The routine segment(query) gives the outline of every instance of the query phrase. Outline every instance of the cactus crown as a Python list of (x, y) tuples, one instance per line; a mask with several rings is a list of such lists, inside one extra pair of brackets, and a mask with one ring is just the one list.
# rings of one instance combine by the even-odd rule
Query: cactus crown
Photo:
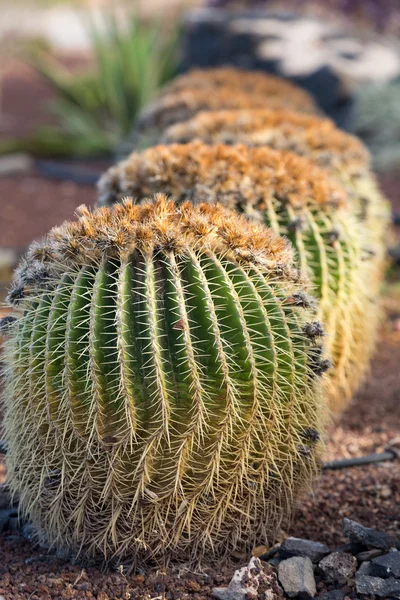
[[(136, 123), (136, 132), (141, 133), (154, 130), (158, 132), (175, 123), (187, 120), (200, 111), (216, 111), (224, 109), (244, 110), (248, 109), (279, 108), (283, 105), (291, 108), (300, 110), (291, 92), (288, 96), (264, 93), (255, 94), (238, 89), (233, 89), (229, 87), (218, 87), (214, 89), (184, 89), (162, 96), (156, 100), (145, 110), (141, 114)], [(301, 112), (316, 112), (306, 105)]]
[(255, 109), (250, 111), (220, 111), (200, 112), (188, 121), (172, 125), (161, 137), (161, 143), (186, 143), (198, 139), (206, 143), (241, 143), (252, 146), (264, 145), (281, 150), (288, 150), (311, 157), (318, 164), (325, 167), (334, 166), (355, 172), (366, 171), (369, 166), (369, 153), (359, 139), (337, 128), (331, 120), (286, 110)]
[(138, 154), (133, 153), (129, 158), (109, 170), (99, 182), (100, 204), (112, 204), (127, 195), (142, 197), (162, 187), (176, 199), (185, 199), (185, 193), (191, 200), (190, 189), (195, 189), (195, 196), (210, 202), (217, 202), (220, 194), (224, 199), (224, 205), (234, 209), (241, 208), (244, 212), (253, 213), (256, 206), (260, 211), (265, 205), (265, 198), (275, 197), (278, 201), (289, 204), (296, 208), (315, 205), (338, 207), (346, 205), (347, 199), (344, 189), (328, 177), (325, 172), (306, 159), (293, 154), (275, 151), (268, 148), (250, 148), (240, 145), (232, 147), (220, 144), (210, 147), (200, 142), (195, 142), (185, 145), (156, 146)]
[(52, 230), (42, 245), (33, 244), (16, 277), (21, 315), (7, 327), (5, 412), (10, 487), (20, 496), (20, 506), (55, 544), (92, 556), (121, 560), (170, 555), (191, 560), (199, 559), (207, 552), (226, 553), (236, 547), (251, 547), (255, 540), (273, 535), (300, 492), (311, 481), (320, 457), (319, 433), (323, 415), (318, 376), (325, 368), (318, 339), (324, 333), (314, 321), (306, 286), (294, 266), (291, 245), (268, 229), (217, 206), (183, 204), (178, 207), (162, 195), (136, 206), (132, 201), (92, 212), (82, 207), (77, 221)]
[[(10, 303), (17, 305), (22, 298), (35, 294), (56, 284), (66, 267), (79, 268), (83, 265), (97, 264), (105, 256), (123, 260), (136, 250), (142, 254), (168, 250), (184, 255), (189, 249), (199, 251), (207, 249), (238, 260), (242, 259), (272, 271), (278, 269), (289, 272), (285, 265), (293, 261), (293, 252), (290, 244), (270, 230), (236, 215), (221, 206), (202, 204), (195, 206), (187, 202), (178, 207), (160, 193), (155, 198), (155, 202), (146, 202), (142, 204), (134, 204), (132, 199), (126, 198), (111, 211), (104, 208), (92, 212), (84, 206), (78, 209), (79, 220), (54, 228), (42, 243), (33, 243), (16, 272), (14, 284), (9, 296)], [(293, 278), (299, 277), (292, 269)]]
[(279, 96), (282, 103), (288, 102), (294, 108), (316, 112), (317, 108), (312, 96), (298, 86), (285, 79), (263, 72), (250, 71), (235, 67), (217, 67), (219, 68), (201, 69), (196, 68), (176, 78), (162, 90), (163, 94), (169, 94), (187, 90), (212, 90), (213, 92), (219, 88), (232, 88), (256, 95)]

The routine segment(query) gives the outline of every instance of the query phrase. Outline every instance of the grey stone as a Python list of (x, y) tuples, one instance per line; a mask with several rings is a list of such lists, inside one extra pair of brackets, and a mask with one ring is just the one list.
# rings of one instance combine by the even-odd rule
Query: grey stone
[(346, 596), (346, 592), (341, 590), (335, 590), (327, 592), (326, 592), (321, 595), (317, 596), (317, 600), (344, 600), (345, 596)]
[(369, 548), (379, 548), (384, 550), (388, 550), (396, 544), (392, 537), (388, 534), (372, 528), (368, 528), (355, 521), (346, 518), (344, 519), (343, 532), (352, 542), (360, 543)]
[(373, 576), (385, 578), (392, 577), (396, 578), (400, 578), (400, 551), (392, 551), (385, 555), (375, 558), (371, 562), (371, 575)]
[(350, 553), (354, 555), (356, 555), (361, 552), (364, 551), (365, 547), (360, 544), (356, 543), (349, 542), (349, 543), (338, 546), (333, 549), (332, 552), (343, 552)]
[(357, 573), (363, 574), (366, 575), (371, 575), (371, 565), (370, 561), (365, 561), (363, 562), (362, 562), (358, 569)]
[(36, 530), (36, 529), (32, 523), (27, 522), (22, 526), (21, 531), (22, 536), (29, 541), (31, 541), (35, 538)]
[(0, 157), (0, 176), (3, 176), (19, 172), (26, 172), (31, 170), (33, 163), (32, 158), (28, 154), (18, 153), (7, 155)]
[(18, 513), (14, 509), (10, 514), (9, 516), (8, 527), (10, 531), (17, 531), (20, 527), (21, 522)]
[(280, 558), (271, 558), (268, 562), (271, 566), (277, 568), (280, 563), (284, 559)]
[(214, 588), (212, 593), (214, 597), (220, 600), (258, 600), (260, 588), (262, 588), (265, 600), (283, 600), (283, 595), (278, 583), (276, 575), (271, 566), (265, 563), (261, 563), (260, 558), (253, 557), (247, 566), (240, 569), (235, 572), (231, 581), (227, 587)]
[(357, 565), (357, 561), (355, 557), (347, 553), (335, 552), (323, 558), (319, 565), (320, 568), (324, 574), (324, 576), (327, 581), (341, 585), (345, 585), (353, 578)]
[(400, 580), (393, 578), (384, 579), (357, 573), (355, 581), (356, 583), (356, 590), (358, 594), (374, 595), (379, 597), (387, 599), (389, 598), (400, 599)]
[(307, 557), (300, 557), (296, 556), (282, 561), (278, 567), (278, 574), (279, 580), (284, 589), (285, 592), (290, 598), (298, 596), (306, 598), (309, 597), (314, 597), (316, 594), (316, 585), (314, 577), (312, 561)]
[(7, 509), (11, 507), (13, 505), (8, 488), (5, 484), (1, 484), (3, 485), (0, 485), (0, 509)]
[(358, 563), (362, 563), (363, 562), (372, 560), (372, 559), (382, 555), (383, 554), (383, 550), (379, 549), (373, 549), (358, 553), (356, 556)]
[(287, 557), (296, 556), (308, 557), (313, 563), (317, 563), (330, 552), (329, 547), (322, 543), (309, 540), (292, 537), (288, 537), (281, 545), (279, 553)]
[(5, 509), (0, 510), (0, 532), (4, 531), (9, 528), (10, 518), (15, 512), (14, 508), (10, 507)]

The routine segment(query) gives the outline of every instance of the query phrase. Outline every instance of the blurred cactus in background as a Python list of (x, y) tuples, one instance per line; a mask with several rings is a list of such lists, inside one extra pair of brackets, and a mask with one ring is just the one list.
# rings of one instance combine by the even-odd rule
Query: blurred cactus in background
[(20, 507), (51, 543), (84, 556), (115, 560), (172, 557), (198, 562), (206, 552), (225, 554), (236, 548), (250, 549), (257, 540), (273, 540), (278, 527), (286, 519), (300, 492), (309, 485), (320, 461), (320, 436), (324, 412), (319, 375), (327, 368), (320, 341), (324, 330), (316, 319), (305, 281), (294, 265), (292, 245), (262, 225), (251, 223), (221, 207), (184, 203), (179, 207), (162, 196), (137, 206), (130, 201), (91, 213), (82, 207), (78, 220), (53, 229), (42, 244), (33, 244), (18, 270), (8, 299), (15, 307), (16, 320), (9, 324), (5, 356), (6, 369), (5, 422), (8, 446), (8, 483), (20, 499)]
[(152, 145), (159, 137), (166, 127), (190, 118), (200, 111), (212, 111), (228, 109), (237, 109), (288, 108), (303, 113), (318, 113), (318, 108), (310, 95), (299, 87), (283, 79), (259, 72), (248, 71), (236, 68), (218, 68), (206, 70), (196, 69), (175, 79), (171, 84), (165, 87), (155, 101), (138, 116), (131, 139), (126, 146), (127, 151)]
[(390, 221), (390, 205), (381, 193), (371, 169), (369, 152), (359, 139), (337, 128), (331, 120), (317, 116), (305, 115), (286, 110), (252, 110), (250, 111), (220, 111), (199, 113), (189, 120), (169, 127), (160, 138), (160, 143), (186, 143), (197, 139), (208, 144), (222, 143), (229, 144), (242, 143), (248, 146), (266, 146), (274, 149), (290, 151), (310, 159), (319, 166), (325, 169), (345, 187), (349, 194), (354, 214), (358, 222), (365, 228), (364, 235), (365, 259), (364, 263), (365, 275), (371, 290), (378, 294), (383, 279), (386, 262), (387, 229)]
[(328, 177), (327, 173), (305, 158), (264, 148), (250, 148), (243, 146), (207, 146), (197, 141), (186, 145), (158, 146), (136, 154), (112, 168), (102, 178), (99, 184), (99, 200), (103, 205), (117, 202), (127, 195), (140, 199), (163, 189), (176, 202), (199, 199), (213, 204), (217, 202), (243, 213), (248, 217), (267, 224), (277, 232), (288, 236), (296, 246), (299, 266), (310, 275), (316, 295), (320, 301), (317, 315), (327, 326), (327, 345), (335, 365), (326, 381), (331, 407), (336, 412), (340, 412), (350, 399), (365, 372), (373, 345), (376, 319), (371, 317), (377, 310), (374, 294), (369, 291), (370, 282), (364, 277), (365, 239), (362, 227), (355, 217), (345, 189)]

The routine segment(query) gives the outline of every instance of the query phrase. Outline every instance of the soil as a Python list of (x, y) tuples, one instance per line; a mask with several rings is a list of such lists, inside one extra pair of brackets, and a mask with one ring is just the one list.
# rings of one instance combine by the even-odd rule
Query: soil
[[(26, 540), (17, 532), (0, 533), (0, 594), (7, 600), (45, 600), (66, 598), (108, 600), (145, 600), (166, 598), (172, 600), (210, 600), (213, 587), (227, 585), (235, 568), (246, 563), (247, 557), (234, 557), (201, 573), (193, 573), (181, 567), (167, 566), (165, 576), (162, 568), (156, 566), (147, 572), (128, 575), (121, 572), (88, 567), (49, 555), (38, 546)], [(282, 536), (289, 534), (327, 543), (331, 549), (347, 541), (342, 534), (342, 519), (346, 517), (400, 536), (400, 464), (399, 460), (384, 463), (324, 472), (313, 492), (304, 498), (296, 513), (291, 526)], [(387, 286), (384, 300), (386, 319), (382, 327), (377, 351), (371, 366), (371, 373), (349, 409), (332, 428), (327, 443), (326, 459), (343, 458), (382, 451), (390, 444), (400, 446), (400, 299), (399, 272), (393, 272), (391, 278), (395, 282)], [(22, 251), (33, 238), (41, 237), (51, 227), (72, 216), (76, 207), (83, 203), (92, 204), (95, 199), (95, 187), (48, 180), (33, 172), (22, 176), (0, 178), (0, 246)], [(12, 83), (15, 79), (14, 74), (5, 87), (5, 109), (20, 114), (23, 123), (43, 123), (47, 118), (41, 107), (47, 96), (45, 86), (33, 83), (32, 103), (17, 101), (26, 85)], [(391, 178), (383, 182), (396, 208), (400, 208), (399, 180)], [(3, 466), (0, 475), (5, 475)]]

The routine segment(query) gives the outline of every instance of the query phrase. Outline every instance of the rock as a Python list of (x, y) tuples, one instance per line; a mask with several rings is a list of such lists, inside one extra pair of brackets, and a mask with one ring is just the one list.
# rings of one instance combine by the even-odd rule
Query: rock
[(382, 555), (383, 551), (379, 549), (372, 549), (357, 554), (356, 556), (358, 563), (362, 563), (363, 562), (372, 560), (372, 559)]
[(346, 596), (346, 592), (341, 590), (334, 590), (332, 591), (323, 593), (323, 594), (318, 596), (316, 600), (344, 600), (345, 596)]
[(387, 578), (392, 577), (400, 579), (400, 551), (392, 551), (385, 555), (375, 558), (371, 562), (371, 575), (378, 577)]
[(349, 542), (349, 543), (338, 546), (334, 548), (332, 552), (344, 552), (356, 555), (360, 553), (365, 550), (365, 546), (361, 545), (361, 544)]
[(281, 544), (279, 552), (281, 554), (288, 557), (295, 556), (308, 557), (313, 563), (317, 563), (330, 552), (329, 548), (325, 544), (309, 540), (292, 537), (289, 537)]
[(32, 169), (33, 162), (32, 158), (28, 154), (18, 153), (7, 155), (0, 157), (0, 176), (3, 176), (19, 172), (26, 172)]
[(353, 542), (360, 543), (370, 549), (377, 548), (387, 550), (394, 546), (395, 542), (390, 535), (372, 528), (368, 528), (355, 521), (345, 518), (344, 520), (343, 533)]
[(383, 598), (387, 599), (389, 598), (400, 599), (400, 580), (392, 578), (384, 579), (357, 573), (355, 581), (356, 583), (356, 590), (358, 594), (374, 595)]
[(304, 597), (314, 597), (316, 593), (316, 584), (315, 582), (312, 563), (309, 557), (300, 557), (296, 556), (282, 561), (278, 567), (278, 574), (279, 580), (288, 596), (291, 597), (299, 596)]
[(9, 516), (8, 527), (9, 531), (16, 531), (20, 528), (21, 522), (18, 513), (13, 509)]
[(358, 573), (366, 575), (371, 575), (371, 565), (370, 561), (366, 561), (362, 562), (357, 572)]
[(15, 514), (15, 509), (13, 508), (8, 508), (0, 510), (0, 532), (4, 531), (10, 528), (9, 527), (9, 526), (11, 515)]
[(3, 485), (0, 485), (0, 510), (9, 508), (13, 505), (8, 488), (5, 484), (1, 484)]
[(322, 570), (327, 581), (341, 585), (345, 585), (353, 578), (357, 565), (357, 561), (355, 557), (348, 553), (334, 552), (320, 561), (319, 566), (321, 570)]
[(283, 595), (280, 587), (277, 581), (276, 575), (271, 566), (267, 564), (261, 563), (259, 558), (253, 557), (247, 566), (235, 571), (232, 579), (228, 587), (214, 588), (212, 593), (214, 597), (220, 600), (257, 600), (257, 598), (262, 597), (266, 600), (283, 600)]

